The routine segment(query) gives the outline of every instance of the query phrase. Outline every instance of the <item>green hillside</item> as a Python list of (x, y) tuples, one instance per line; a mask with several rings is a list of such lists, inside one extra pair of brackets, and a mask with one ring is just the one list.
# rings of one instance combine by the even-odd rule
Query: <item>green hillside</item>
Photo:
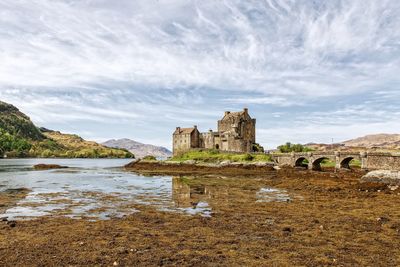
[(32, 122), (29, 117), (22, 113), (14, 106), (0, 101), (0, 156), (5, 157), (55, 157), (78, 158), (134, 158), (133, 154), (126, 150), (122, 149), (109, 148), (94, 142), (87, 141), (76, 135), (67, 134), (36, 127)]
[(29, 139), (32, 140), (42, 140), (45, 138), (38, 128), (31, 122), (30, 118), (21, 112), (14, 106), (1, 101), (0, 102), (0, 129), (5, 132), (6, 132), (16, 137)]

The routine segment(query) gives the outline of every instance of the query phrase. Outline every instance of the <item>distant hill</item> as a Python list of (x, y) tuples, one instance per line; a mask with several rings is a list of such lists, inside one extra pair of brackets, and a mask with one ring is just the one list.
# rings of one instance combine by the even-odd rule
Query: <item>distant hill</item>
[[(41, 156), (46, 157), (50, 157), (54, 154), (59, 157), (76, 158), (132, 158), (135, 156), (127, 150), (123, 149), (115, 148), (110, 148), (92, 141), (87, 141), (77, 135), (71, 134), (66, 134), (56, 131), (50, 131), (48, 130), (43, 133), (47, 139), (45, 142), (39, 143), (39, 147), (43, 147), (45, 143), (45, 145), (50, 145), (50, 149), (43, 150), (39, 149), (41, 151)], [(54, 148), (52, 144), (55, 144)]]
[(344, 144), (337, 143), (331, 144), (313, 143), (307, 143), (309, 144), (305, 144), (304, 146), (309, 148), (315, 151), (326, 151), (339, 150), (343, 150), (344, 146)]
[(384, 152), (387, 151), (400, 150), (400, 134), (375, 134), (371, 135), (368, 135), (338, 143), (330, 144), (323, 144), (309, 143), (304, 145), (316, 151), (327, 151), (331, 150), (352, 151), (367, 150), (376, 151), (380, 151)]
[(375, 148), (396, 149), (400, 149), (400, 134), (375, 134), (373, 135), (368, 135), (354, 139), (342, 142), (343, 145), (347, 147), (356, 147)]
[(15, 106), (0, 101), (0, 156), (15, 157), (55, 157), (78, 158), (133, 158), (133, 154), (126, 150), (106, 147), (95, 142), (86, 141), (77, 135), (65, 134), (55, 131), (49, 130), (45, 128), (39, 128), (34, 125), (28, 116), (19, 111)]
[(150, 155), (160, 158), (166, 158), (171, 156), (172, 152), (166, 148), (164, 147), (145, 144), (128, 139), (124, 138), (126, 139), (120, 139), (116, 140), (114, 139), (107, 141), (103, 143), (102, 144), (108, 147), (117, 148), (121, 148), (126, 149), (132, 153), (138, 158), (141, 158), (145, 156)]

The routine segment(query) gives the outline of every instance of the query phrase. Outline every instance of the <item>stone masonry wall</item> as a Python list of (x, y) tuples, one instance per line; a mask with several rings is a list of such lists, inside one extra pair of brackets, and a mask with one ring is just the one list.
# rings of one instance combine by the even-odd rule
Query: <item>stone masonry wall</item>
[(400, 154), (378, 153), (368, 153), (366, 159), (364, 168), (370, 170), (400, 170)]
[(183, 151), (189, 150), (191, 145), (191, 141), (190, 134), (181, 134), (179, 135), (173, 135), (173, 154), (175, 155)]

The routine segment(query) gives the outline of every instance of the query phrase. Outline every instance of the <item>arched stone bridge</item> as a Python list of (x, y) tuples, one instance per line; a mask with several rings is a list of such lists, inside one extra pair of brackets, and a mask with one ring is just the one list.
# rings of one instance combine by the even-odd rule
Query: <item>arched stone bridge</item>
[(368, 170), (378, 169), (395, 170), (400, 170), (400, 153), (388, 153), (346, 152), (318, 152), (296, 153), (290, 153), (272, 154), (273, 160), (280, 166), (287, 166), (296, 167), (305, 166), (304, 161), (308, 160), (307, 168), (313, 170), (321, 170), (321, 164), (323, 160), (329, 160), (335, 162), (335, 169), (350, 169), (350, 163), (353, 159), (361, 161), (361, 168)]

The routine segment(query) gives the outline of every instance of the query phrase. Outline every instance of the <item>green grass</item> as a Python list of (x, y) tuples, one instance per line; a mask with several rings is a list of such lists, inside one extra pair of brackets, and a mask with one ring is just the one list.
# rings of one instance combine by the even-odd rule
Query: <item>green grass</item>
[(249, 154), (251, 153), (244, 154), (240, 154), (226, 153), (215, 150), (204, 150), (200, 151), (190, 151), (178, 156), (173, 157), (170, 161), (176, 161), (180, 162), (188, 160), (195, 160), (201, 162), (219, 162), (223, 161), (228, 160), (232, 162), (272, 162), (272, 158), (268, 155), (262, 154)]
[[(321, 164), (321, 167), (335, 167), (336, 165), (336, 163), (332, 161), (328, 160), (324, 160)], [(361, 161), (357, 160), (352, 160), (350, 163), (350, 167), (361, 167)]]
[(350, 162), (350, 166), (353, 167), (361, 167), (361, 161), (359, 160), (353, 160)]
[(323, 160), (320, 165), (322, 166), (320, 167), (326, 167), (330, 168), (331, 167), (335, 167), (336, 165), (337, 164), (333, 161), (329, 160)]

